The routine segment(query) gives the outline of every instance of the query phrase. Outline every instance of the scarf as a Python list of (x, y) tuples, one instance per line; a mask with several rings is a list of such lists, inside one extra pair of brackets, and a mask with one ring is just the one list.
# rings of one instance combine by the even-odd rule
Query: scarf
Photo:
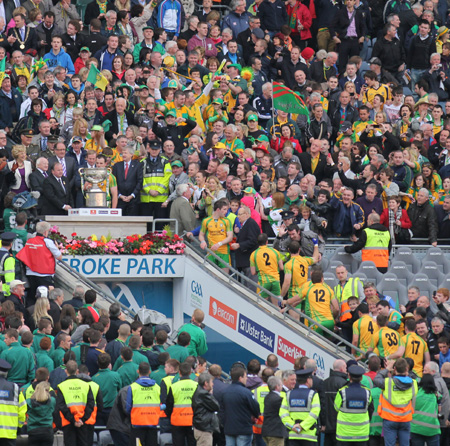
[(402, 211), (402, 210), (399, 206), (399, 208), (395, 214), (393, 213), (395, 212), (390, 209), (388, 210), (389, 214), (389, 233), (390, 231), (391, 240), (395, 241), (395, 234), (397, 234), (400, 232), (401, 226), (396, 225), (395, 223), (396, 221), (401, 219)]
[(59, 122), (61, 114), (64, 109), (64, 107), (60, 108), (58, 108), (55, 106), (53, 106), (53, 110), (54, 116)]
[(98, 0), (96, 0), (98, 6), (101, 14), (106, 14), (107, 10), (107, 2), (105, 2), (103, 3)]

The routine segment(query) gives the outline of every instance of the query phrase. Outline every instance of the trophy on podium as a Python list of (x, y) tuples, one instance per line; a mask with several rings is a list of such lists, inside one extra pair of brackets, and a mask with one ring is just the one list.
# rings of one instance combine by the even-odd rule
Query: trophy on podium
[[(110, 169), (105, 168), (80, 168), (79, 171), (81, 177), (84, 181), (92, 184), (92, 187), (87, 191), (85, 195), (86, 199), (86, 208), (107, 208), (107, 195), (106, 190), (104, 191), (101, 190), (98, 184), (104, 181), (109, 178)], [(83, 184), (82, 187), (83, 190)]]

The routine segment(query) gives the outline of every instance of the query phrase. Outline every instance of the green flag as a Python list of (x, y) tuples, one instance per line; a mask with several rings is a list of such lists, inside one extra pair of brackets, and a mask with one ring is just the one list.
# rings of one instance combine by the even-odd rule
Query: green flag
[(1, 86), (3, 81), (6, 75), (5, 71), (6, 67), (6, 53), (5, 56), (0, 62), (0, 88)]
[(108, 81), (100, 72), (95, 66), (94, 64), (91, 64), (91, 66), (88, 74), (87, 81), (92, 83), (96, 88), (99, 88), (105, 91), (107, 84), (108, 86)]
[(273, 82), (273, 108), (284, 111), (289, 113), (305, 115), (307, 116), (309, 122), (309, 111), (307, 107), (301, 97), (295, 92), (284, 85), (277, 82)]

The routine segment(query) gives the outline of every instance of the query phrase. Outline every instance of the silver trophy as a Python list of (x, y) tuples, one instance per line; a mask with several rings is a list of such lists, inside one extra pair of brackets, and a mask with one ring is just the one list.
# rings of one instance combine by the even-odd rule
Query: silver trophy
[[(80, 168), (79, 171), (82, 181), (82, 190), (84, 190), (84, 186), (83, 182), (89, 182), (92, 186), (85, 194), (87, 208), (107, 208), (107, 192), (101, 190), (97, 183), (103, 182), (109, 178), (110, 169), (104, 168)], [(108, 184), (105, 188), (108, 189)]]

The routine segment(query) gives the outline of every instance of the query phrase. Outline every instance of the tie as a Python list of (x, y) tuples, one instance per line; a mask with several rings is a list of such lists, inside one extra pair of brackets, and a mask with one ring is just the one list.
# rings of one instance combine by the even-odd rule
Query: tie
[(21, 32), (21, 39), (24, 40), (25, 38), (25, 31), (23, 27), (20, 32)]
[(129, 168), (129, 163), (125, 163), (125, 172), (124, 176), (125, 174), (125, 178), (126, 180), (127, 176)]
[(48, 176), (48, 175), (46, 171), (43, 171), (43, 175), (46, 179)]
[(47, 147), (47, 137), (42, 137), (41, 142), (42, 140), (42, 150), (44, 150), (45, 151)]
[(65, 191), (66, 191), (61, 178), (58, 179), (58, 180), (61, 186), (65, 193)]
[(61, 157), (60, 162), (63, 168), (63, 173), (65, 177), (67, 175), (65, 161), (63, 157), (62, 159)]

